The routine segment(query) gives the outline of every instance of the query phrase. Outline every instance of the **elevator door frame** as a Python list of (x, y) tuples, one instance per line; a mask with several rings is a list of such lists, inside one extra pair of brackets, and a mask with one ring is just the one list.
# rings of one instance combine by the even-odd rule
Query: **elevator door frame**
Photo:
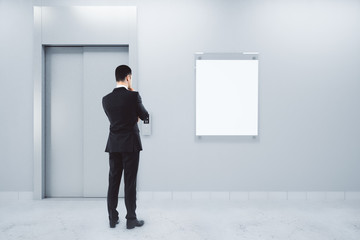
[[(34, 90), (33, 107), (33, 168), (33, 199), (41, 199), (45, 198), (45, 165), (46, 161), (45, 156), (46, 143), (45, 134), (45, 47), (51, 47), (122, 47), (127, 46), (129, 50), (129, 64), (132, 68), (133, 74), (138, 77), (138, 58), (137, 53), (138, 49), (137, 40), (137, 11), (135, 6), (88, 6), (52, 7), (39, 5), (34, 7), (33, 75)], [(61, 27), (61, 35), (59, 35), (59, 26), (65, 25), (62, 20), (75, 12), (83, 14), (92, 11), (104, 11), (105, 8), (112, 9), (105, 18), (116, 19), (121, 11), (126, 19), (126, 23), (113, 21), (107, 28), (111, 30), (107, 35), (99, 36), (95, 30), (97, 26), (91, 26), (92, 22), (84, 22), (84, 18), (73, 18), (74, 22), (69, 22), (69, 27)], [(86, 34), (78, 35), (71, 31), (72, 25), (77, 26), (84, 26), (83, 33), (86, 28)], [(59, 18), (50, 18), (51, 21), (47, 21), (49, 14), (60, 16)], [(103, 19), (105, 15), (100, 15), (99, 22), (108, 21)], [(138, 89), (137, 81), (134, 81), (134, 87)], [(67, 33), (67, 29), (70, 29)]]

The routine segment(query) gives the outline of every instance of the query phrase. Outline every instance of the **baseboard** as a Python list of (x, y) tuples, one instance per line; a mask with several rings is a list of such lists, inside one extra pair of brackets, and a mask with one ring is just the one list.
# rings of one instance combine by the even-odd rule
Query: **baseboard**
[[(140, 200), (311, 200), (360, 200), (360, 191), (307, 191), (309, 192), (301, 191), (250, 191), (246, 192), (236, 191), (196, 191), (192, 192), (188, 191), (138, 191), (137, 198)], [(27, 191), (22, 191), (18, 192), (14, 191), (0, 191), (0, 200), (33, 200), (33, 192)]]
[(328, 191), (307, 191), (309, 192), (301, 191), (268, 191), (270, 192), (262, 191), (258, 191), (240, 192), (234, 191), (230, 192), (224, 191), (213, 192), (209, 191), (197, 191), (193, 192), (185, 191), (158, 191), (154, 192), (150, 191), (139, 191), (137, 196), (139, 200), (310, 200), (308, 201), (317, 200), (360, 200), (360, 192)]
[(15, 192), (17, 191), (0, 191), (0, 200), (32, 200), (33, 198), (33, 192), (27, 191)]

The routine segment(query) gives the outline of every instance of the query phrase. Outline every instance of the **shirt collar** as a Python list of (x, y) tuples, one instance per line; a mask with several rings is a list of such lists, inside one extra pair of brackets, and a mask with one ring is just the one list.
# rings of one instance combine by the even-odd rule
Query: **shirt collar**
[(127, 89), (128, 91), (128, 87), (126, 85), (118, 84), (117, 83), (116, 88), (118, 88), (123, 87)]

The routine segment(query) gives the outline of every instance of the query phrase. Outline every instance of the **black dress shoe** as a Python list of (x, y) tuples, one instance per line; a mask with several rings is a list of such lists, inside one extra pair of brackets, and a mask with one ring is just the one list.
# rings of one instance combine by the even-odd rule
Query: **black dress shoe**
[(117, 221), (110, 221), (110, 228), (115, 228), (118, 223), (119, 225), (119, 220), (115, 220)]
[(132, 219), (134, 220), (127, 220), (127, 229), (132, 229), (136, 227), (140, 227), (144, 225), (144, 221), (142, 220)]

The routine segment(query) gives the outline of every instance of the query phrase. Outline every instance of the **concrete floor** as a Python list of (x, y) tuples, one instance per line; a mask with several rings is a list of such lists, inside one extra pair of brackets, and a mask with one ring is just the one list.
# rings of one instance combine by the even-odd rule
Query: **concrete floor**
[(145, 200), (138, 201), (138, 218), (145, 220), (145, 226), (131, 230), (125, 229), (125, 208), (122, 200), (119, 201), (120, 223), (115, 229), (110, 229), (108, 225), (105, 199), (47, 199), (39, 201), (0, 201), (0, 240), (24, 239), (29, 240), (65, 240), (82, 239), (87, 240), (138, 239), (169, 240), (176, 239), (187, 240), (222, 239), (226, 240), (241, 239), (285, 239), (328, 240), (333, 239), (356, 240), (360, 239), (360, 200), (327, 201), (281, 200), (277, 201), (263, 200), (240, 201), (218, 200)]

